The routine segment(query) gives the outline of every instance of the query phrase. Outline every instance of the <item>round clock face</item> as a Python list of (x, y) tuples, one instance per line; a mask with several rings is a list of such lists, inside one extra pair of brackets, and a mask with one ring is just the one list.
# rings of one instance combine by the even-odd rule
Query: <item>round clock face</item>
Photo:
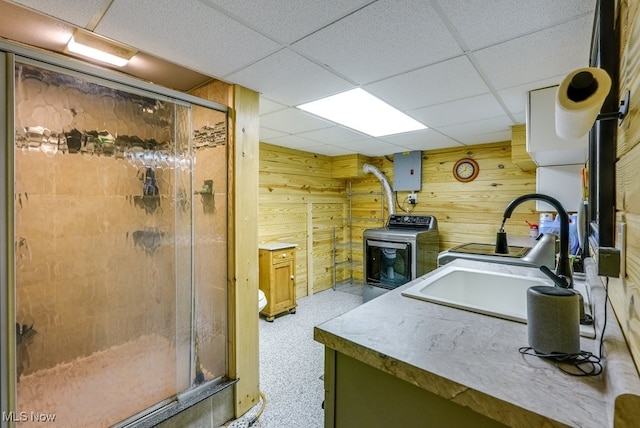
[(476, 161), (469, 158), (465, 158), (458, 161), (454, 166), (453, 171), (455, 178), (459, 181), (464, 182), (468, 182), (474, 180), (477, 176), (479, 171), (479, 167)]

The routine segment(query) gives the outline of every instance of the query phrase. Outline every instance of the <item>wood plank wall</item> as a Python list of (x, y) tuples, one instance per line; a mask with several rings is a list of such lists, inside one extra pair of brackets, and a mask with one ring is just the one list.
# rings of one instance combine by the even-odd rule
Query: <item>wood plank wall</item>
[(346, 204), (345, 183), (343, 179), (333, 179), (331, 157), (260, 143), (259, 179), (259, 243), (282, 242), (297, 244), (296, 261), (296, 287), (297, 297), (306, 296), (333, 286), (333, 233), (335, 228), (338, 234), (343, 235)]
[[(411, 214), (434, 215), (438, 221), (441, 251), (460, 244), (472, 242), (493, 243), (503, 217), (504, 209), (511, 200), (523, 194), (536, 192), (535, 170), (523, 171), (511, 157), (511, 141), (504, 142), (422, 152), (422, 190), (417, 192), (418, 202), (412, 209)], [(353, 264), (360, 265), (362, 260), (362, 232), (367, 228), (380, 226), (358, 220), (379, 218), (381, 188), (378, 180), (371, 175), (360, 179), (351, 180), (353, 193), (360, 195), (353, 199), (355, 252)], [(535, 202), (527, 202), (518, 207), (505, 226), (508, 235), (528, 235), (529, 229), (524, 220), (537, 223), (538, 214), (535, 210)], [(478, 163), (481, 171), (474, 181), (467, 183), (457, 182), (452, 173), (455, 162), (464, 157), (474, 158)], [(372, 164), (380, 169), (389, 180), (393, 183), (393, 156), (373, 158)], [(409, 192), (397, 192), (397, 198), (401, 208), (396, 207), (397, 214), (411, 208), (404, 201)], [(384, 218), (388, 218), (388, 208), (385, 203)], [(357, 278), (362, 280), (362, 272), (357, 272)]]
[[(332, 234), (335, 227), (340, 242), (349, 244), (338, 247), (338, 261), (348, 261), (352, 256), (352, 263), (341, 264), (336, 273), (338, 281), (349, 278), (352, 273), (355, 282), (362, 282), (362, 234), (365, 229), (381, 227), (388, 216), (388, 206), (379, 181), (372, 173), (345, 179), (332, 178), (330, 157), (260, 143), (260, 158), (259, 242), (290, 242), (298, 244), (296, 281), (298, 297), (329, 288), (333, 285)], [(438, 220), (440, 233), (440, 250), (468, 242), (493, 243), (506, 205), (514, 198), (523, 194), (535, 192), (535, 171), (523, 171), (511, 158), (511, 141), (422, 152), (422, 189), (418, 194), (418, 202), (412, 213), (435, 215)], [(526, 220), (537, 222), (534, 202), (528, 202), (519, 207), (505, 226), (509, 234), (528, 235)], [(480, 165), (479, 177), (471, 183), (459, 183), (452, 175), (453, 164), (462, 157), (473, 157)], [(393, 156), (370, 158), (369, 163), (381, 170), (393, 183)], [(397, 192), (400, 203), (409, 192)]]
[(610, 298), (639, 372), (640, 372), (640, 183), (637, 177), (638, 166), (640, 165), (640, 69), (640, 21), (638, 14), (640, 0), (617, 1), (618, 11), (618, 23), (621, 37), (620, 94), (631, 91), (630, 110), (622, 125), (618, 130), (616, 176), (616, 220), (627, 224), (626, 256), (624, 260), (627, 272), (619, 278), (611, 278), (609, 284)]

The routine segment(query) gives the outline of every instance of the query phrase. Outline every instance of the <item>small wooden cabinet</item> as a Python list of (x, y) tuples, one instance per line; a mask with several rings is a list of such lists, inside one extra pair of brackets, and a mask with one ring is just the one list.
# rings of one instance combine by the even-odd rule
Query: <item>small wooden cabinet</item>
[(295, 313), (297, 304), (296, 303), (295, 270), (296, 263), (295, 258), (296, 244), (275, 243), (273, 244), (264, 244), (259, 247), (259, 287), (263, 292), (267, 300), (267, 304), (261, 312), (267, 321), (272, 322), (276, 315), (286, 312)]

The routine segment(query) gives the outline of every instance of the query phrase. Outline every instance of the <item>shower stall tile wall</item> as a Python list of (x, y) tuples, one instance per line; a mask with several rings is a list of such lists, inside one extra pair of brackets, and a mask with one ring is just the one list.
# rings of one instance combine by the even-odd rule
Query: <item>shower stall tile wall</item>
[[(208, 382), (221, 382), (227, 377), (227, 181), (226, 112), (122, 86), (47, 65), (19, 60), (15, 65), (15, 253), (17, 412), (56, 414), (55, 427), (111, 426)], [(26, 421), (19, 426), (31, 426), (35, 421)]]

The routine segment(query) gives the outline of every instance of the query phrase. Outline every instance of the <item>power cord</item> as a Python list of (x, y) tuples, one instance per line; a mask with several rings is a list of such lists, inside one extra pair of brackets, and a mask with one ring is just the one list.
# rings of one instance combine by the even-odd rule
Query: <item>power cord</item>
[(602, 358), (603, 352), (604, 333), (607, 323), (607, 305), (609, 301), (609, 277), (607, 277), (604, 285), (605, 291), (604, 313), (603, 320), (603, 326), (600, 338), (599, 351), (600, 358)]
[(531, 355), (551, 360), (557, 368), (566, 374), (574, 376), (598, 376), (602, 371), (602, 366), (600, 357), (596, 356), (590, 352), (582, 351), (574, 354), (560, 353), (539, 353), (530, 347), (522, 347), (518, 349), (520, 353), (526, 355)]
[(395, 194), (395, 198), (396, 206), (404, 212), (406, 213), (410, 213), (415, 209), (415, 205), (411, 205), (414, 207), (410, 210), (404, 207), (407, 205), (408, 197), (409, 196), (405, 197), (405, 198), (402, 205), (400, 203), (398, 199), (398, 193), (396, 190)]
[(259, 395), (261, 399), (262, 403), (260, 408), (254, 416), (249, 417), (247, 413), (245, 416), (238, 419), (234, 421), (228, 425), (225, 425), (225, 427), (230, 428), (248, 428), (253, 426), (257, 423), (259, 418), (262, 414), (266, 406), (266, 398), (263, 392), (259, 390)]
[(259, 418), (262, 414), (266, 405), (266, 398), (263, 392), (259, 390), (259, 394), (262, 400), (262, 405), (258, 412), (256, 414), (249, 422), (249, 427), (253, 426), (258, 420)]
[(603, 369), (602, 363), (604, 335), (607, 323), (607, 304), (609, 300), (609, 294), (608, 290), (609, 284), (609, 277), (606, 277), (605, 286), (605, 299), (604, 306), (603, 327), (600, 335), (599, 350), (599, 355), (597, 356), (590, 352), (584, 351), (575, 354), (559, 353), (539, 353), (530, 347), (523, 347), (519, 348), (519, 352), (524, 355), (531, 355), (551, 360), (557, 368), (566, 374), (574, 376), (597, 376), (601, 374)]

